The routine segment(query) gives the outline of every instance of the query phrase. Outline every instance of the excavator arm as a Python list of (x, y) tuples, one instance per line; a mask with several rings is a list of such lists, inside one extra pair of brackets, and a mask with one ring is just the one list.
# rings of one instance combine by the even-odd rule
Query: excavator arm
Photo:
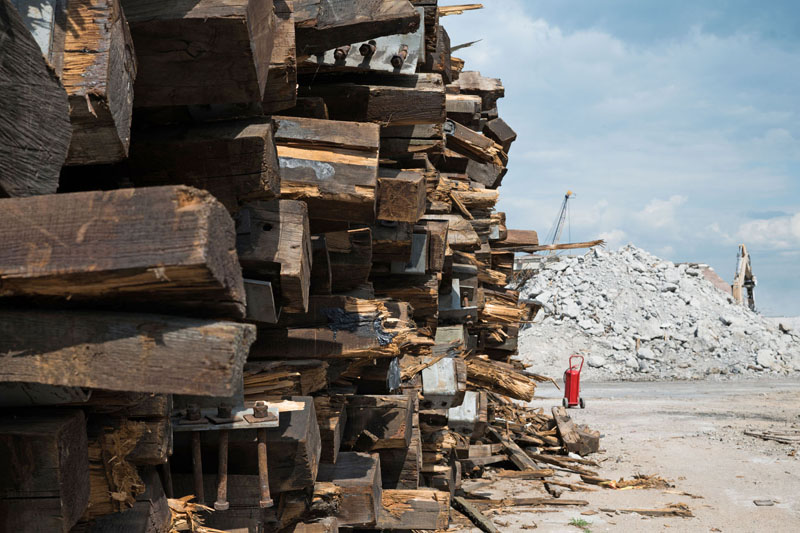
[(743, 290), (747, 291), (747, 305), (751, 310), (755, 310), (754, 291), (757, 281), (753, 274), (751, 262), (749, 254), (745, 245), (740, 244), (737, 259), (737, 265), (734, 280), (732, 286), (732, 296), (737, 303), (744, 305)]

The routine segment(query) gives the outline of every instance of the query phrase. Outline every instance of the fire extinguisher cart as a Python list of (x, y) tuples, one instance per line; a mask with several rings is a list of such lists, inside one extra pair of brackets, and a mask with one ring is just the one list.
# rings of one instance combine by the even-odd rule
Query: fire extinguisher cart
[[(565, 394), (562, 400), (562, 405), (567, 408), (571, 407), (580, 406), (581, 409), (585, 408), (585, 401), (580, 395), (580, 376), (584, 361), (584, 356), (577, 354), (572, 354), (569, 359), (569, 367), (565, 372), (564, 376), (565, 390)], [(573, 364), (573, 359), (580, 359), (580, 365)]]

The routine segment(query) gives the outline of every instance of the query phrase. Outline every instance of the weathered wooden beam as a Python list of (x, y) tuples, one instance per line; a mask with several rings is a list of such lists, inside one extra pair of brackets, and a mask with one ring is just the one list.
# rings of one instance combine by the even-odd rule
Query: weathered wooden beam
[(477, 95), (482, 98), (482, 109), (486, 110), (494, 108), (498, 99), (504, 97), (504, 88), (500, 80), (495, 78), (489, 78), (483, 77), (478, 71), (462, 71), (454, 84), (458, 86), (461, 94)]
[(274, 284), (274, 294), (278, 295), (283, 306), (290, 311), (305, 311), (308, 307), (311, 277), (311, 265), (312, 255), (307, 208), (303, 202), (291, 200), (274, 200), (249, 202), (240, 209), (237, 218), (237, 233), (236, 246), (240, 262), (245, 276), (249, 278), (267, 280)]
[(170, 529), (172, 516), (165, 493), (158, 475), (154, 469), (147, 469), (142, 477), (146, 487), (145, 491), (137, 497), (131, 509), (110, 514), (99, 517), (82, 528), (83, 523), (74, 529), (85, 533), (161, 533)]
[(129, 23), (139, 67), (136, 79), (134, 105), (140, 107), (233, 103), (261, 102), (267, 81), (274, 41), (275, 25), (272, 0), (199, 0), (188, 2), (164, 2), (160, 0), (121, 0)]
[(368, 280), (372, 266), (372, 242), (371, 231), (368, 227), (346, 231), (325, 233), (325, 239), (328, 251), (331, 271), (331, 289), (333, 293), (345, 292), (355, 288), (364, 283)]
[(0, 197), (14, 197), (56, 193), (58, 186), (59, 173), (67, 155), (72, 131), (69, 120), (69, 106), (66, 92), (55, 72), (42, 55), (42, 51), (11, 0), (0, 0), (0, 71)]
[(570, 453), (575, 453), (582, 456), (596, 452), (599, 446), (599, 438), (594, 438), (590, 435), (585, 435), (590, 438), (586, 438), (581, 434), (564, 407), (557, 406), (552, 408), (552, 414), (562, 443), (565, 450)]
[(452, 79), (451, 50), (451, 45), (449, 36), (443, 26), (437, 25), (435, 29), (436, 37), (436, 42), (435, 49), (426, 53), (423, 72), (433, 72), (441, 74), (445, 83), (451, 83)]
[(496, 440), (503, 445), (510, 460), (521, 470), (535, 470), (539, 469), (539, 465), (532, 459), (510, 438), (503, 434), (496, 428), (489, 426), (487, 429), (489, 434)]
[(1, 310), (0, 318), (0, 382), (31, 382), (53, 385), (76, 386), (114, 390), (220, 396), (229, 396), (235, 392), (241, 379), (242, 366), (255, 336), (255, 326), (245, 324), (154, 315), (77, 311), (45, 311)]
[(454, 508), (466, 516), (482, 531), (489, 533), (501, 533), (494, 525), (491, 520), (484, 515), (471, 503), (465, 498), (461, 496), (457, 496), (453, 498), (451, 503)]
[(447, 243), (451, 249), (468, 251), (480, 248), (481, 240), (471, 224), (463, 216), (456, 214), (436, 214), (434, 215), (424, 215), (422, 220), (444, 221), (448, 223)]
[(443, 530), (448, 528), (449, 522), (450, 494), (442, 491), (427, 489), (419, 489), (417, 490), (383, 490), (381, 500), (382, 504), (376, 526), (381, 529), (398, 530)]
[(311, 295), (330, 295), (332, 291), (332, 277), (330, 260), (330, 256), (324, 234), (320, 235), (312, 235), (311, 239), (312, 247), (312, 263), (310, 291)]
[(321, 464), (317, 478), (319, 482), (330, 482), (341, 489), (342, 499), (339, 510), (336, 515), (341, 525), (356, 526), (373, 526), (376, 522), (380, 513), (381, 501), (381, 489), (380, 460), (377, 454), (369, 454), (357, 452), (341, 452), (336, 464)]
[(0, 528), (4, 531), (37, 531), (68, 532), (82, 515), (89, 501), (89, 472), (85, 416), (80, 410), (64, 410), (57, 412), (31, 412), (5, 413), (0, 419)]
[(130, 31), (119, 0), (71, 0), (67, 3), (66, 26), (66, 36), (64, 48), (62, 81), (69, 97), (72, 136), (66, 165), (104, 164), (114, 163), (127, 157), (131, 135), (130, 130), (133, 101), (133, 86), (137, 68)]
[(298, 55), (312, 55), (344, 45), (351, 45), (386, 35), (403, 34), (415, 31), (420, 25), (419, 16), (407, 0), (386, 0), (379, 2), (367, 0), (356, 0), (334, 5), (320, 0), (294, 0)]
[(384, 125), (405, 125), (442, 123), (445, 119), (445, 94), (441, 76), (437, 74), (395, 75), (389, 74), (372, 74), (368, 75), (346, 75), (319, 81), (310, 86), (303, 84), (300, 89), (304, 96), (321, 96), (325, 101), (332, 119), (345, 121), (374, 122)]
[(426, 184), (424, 174), (418, 171), (380, 168), (377, 183), (377, 218), (382, 220), (415, 223), (424, 215), (426, 202)]
[(517, 136), (516, 132), (501, 118), (496, 118), (487, 122), (483, 129), (483, 134), (496, 142), (502, 147), (504, 152), (507, 154), (512, 143), (516, 140)]
[(224, 207), (207, 192), (182, 186), (111, 190), (0, 200), (0, 241), (7, 244), (0, 249), (0, 297), (45, 297), (73, 303), (89, 302), (115, 305), (134, 304), (147, 309), (179, 309), (193, 314), (244, 317), (244, 291), (239, 263), (234, 252), (234, 224)]
[(476, 126), (480, 119), (481, 107), (481, 98), (475, 95), (457, 94), (446, 94), (446, 106), (447, 118), (468, 127)]
[(499, 240), (492, 243), (492, 248), (497, 249), (534, 246), (539, 246), (539, 241), (537, 232), (533, 230), (519, 230), (507, 229), (506, 239)]
[(213, 123), (194, 127), (153, 128), (137, 131), (130, 152), (130, 159), (127, 168), (129, 177), (136, 186), (173, 185), (187, 185), (210, 191), (232, 214), (238, 210), (240, 204), (247, 200), (271, 198), (280, 195), (280, 176), (271, 120), (262, 118), (258, 119)]
[(322, 446), (321, 462), (335, 464), (339, 453), (346, 423), (347, 417), (344, 398), (332, 398), (328, 396), (321, 396), (314, 399)]
[(400, 448), (407, 449), (410, 443), (412, 431), (414, 406), (413, 399), (406, 395), (355, 395), (347, 397), (347, 421), (343, 443), (347, 447), (352, 447), (363, 431), (368, 430), (379, 438), (372, 449)]
[(297, 66), (294, 12), (292, 0), (273, 0), (275, 17), (275, 30), (274, 45), (272, 50), (266, 84), (262, 101), (262, 108), (265, 114), (273, 114), (294, 107), (297, 101), (296, 97), (297, 89)]
[(281, 194), (283, 198), (303, 200), (308, 204), (310, 218), (371, 223), (375, 216), (375, 191), (378, 167), (379, 127), (371, 124), (361, 124), (294, 117), (274, 117), (277, 127), (275, 135), (281, 171)]

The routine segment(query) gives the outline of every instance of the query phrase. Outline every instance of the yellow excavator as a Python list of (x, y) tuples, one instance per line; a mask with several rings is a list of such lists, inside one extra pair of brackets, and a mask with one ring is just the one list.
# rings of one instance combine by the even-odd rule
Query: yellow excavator
[(731, 287), (734, 300), (741, 305), (745, 304), (743, 297), (743, 289), (747, 290), (747, 306), (755, 312), (754, 289), (757, 283), (756, 277), (753, 275), (751, 261), (749, 254), (745, 245), (740, 243), (737, 259), (737, 265), (734, 280)]

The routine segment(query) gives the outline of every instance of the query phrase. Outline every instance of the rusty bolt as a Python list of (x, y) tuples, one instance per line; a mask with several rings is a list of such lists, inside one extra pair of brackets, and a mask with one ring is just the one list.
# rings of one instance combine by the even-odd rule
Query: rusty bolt
[(187, 411), (186, 418), (192, 421), (196, 421), (201, 419), (201, 413), (199, 407), (195, 404), (191, 404), (187, 407)]
[(269, 415), (268, 404), (264, 401), (259, 400), (255, 402), (253, 409), (253, 416), (257, 418), (267, 418)]
[(373, 39), (368, 42), (362, 44), (359, 48), (359, 52), (362, 56), (367, 57), (371, 56), (375, 54), (377, 48), (376, 43)]
[(339, 61), (344, 60), (347, 56), (351, 48), (351, 45), (347, 45), (336, 48), (334, 52), (334, 56), (335, 60)]
[(232, 406), (229, 404), (223, 403), (218, 406), (218, 411), (217, 416), (220, 418), (228, 419), (232, 417)]

